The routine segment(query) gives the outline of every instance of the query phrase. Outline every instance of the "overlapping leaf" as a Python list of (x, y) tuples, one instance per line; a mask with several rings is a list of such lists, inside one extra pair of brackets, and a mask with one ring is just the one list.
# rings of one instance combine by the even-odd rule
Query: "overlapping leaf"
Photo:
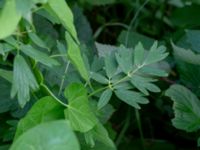
[(138, 109), (140, 109), (139, 103), (140, 104), (147, 104), (149, 102), (148, 99), (145, 98), (141, 93), (133, 91), (127, 90), (123, 90), (123, 89), (121, 90), (116, 90), (115, 93), (118, 98), (124, 102)]
[(119, 48), (118, 53), (116, 53), (116, 59), (122, 71), (127, 74), (131, 71), (132, 71), (133, 65), (133, 63), (132, 52), (128, 49), (123, 46), (120, 46), (120, 50)]
[(159, 86), (158, 88), (155, 84), (151, 83), (157, 81), (154, 79), (149, 78), (145, 77), (147, 78), (141, 76), (135, 75), (134, 75), (131, 80), (131, 83), (143, 93), (146, 95), (150, 95), (149, 94), (148, 90), (152, 92), (160, 92)]
[(71, 35), (75, 39), (77, 43), (79, 43), (78, 40), (76, 30), (73, 23), (74, 19), (73, 20), (73, 15), (69, 7), (65, 1), (66, 0), (48, 0), (48, 3), (50, 7), (60, 20), (63, 25)]
[(15, 55), (14, 64), (13, 79), (13, 83), (11, 93), (11, 97), (14, 97), (17, 93), (18, 101), (21, 107), (25, 107), (23, 106), (29, 101), (30, 97), (30, 91), (32, 90), (36, 90), (38, 88), (38, 84), (33, 74), (25, 60), (21, 55), (17, 55), (16, 57)]
[(29, 111), (26, 116), (19, 121), (15, 135), (15, 140), (21, 135), (27, 131), (35, 126), (44, 122), (52, 121), (57, 119), (61, 119), (64, 118), (63, 106), (62, 106), (51, 97), (47, 96), (40, 99), (35, 103)]
[(68, 44), (68, 51), (67, 53), (69, 58), (75, 66), (83, 78), (87, 81), (89, 81), (89, 77), (88, 72), (85, 65), (82, 57), (81, 54), (79, 46), (77, 44), (67, 32), (66, 31), (65, 37)]
[(183, 86), (176, 84), (174, 85), (173, 85), (166, 91), (165, 95), (171, 98), (174, 103), (173, 107), (175, 115), (175, 118), (171, 120), (173, 124), (176, 128), (188, 131), (188, 132), (197, 131), (199, 128), (200, 130), (200, 112), (199, 110), (200, 106), (200, 102), (196, 95), (194, 94), (189, 90)]
[(85, 88), (82, 84), (74, 83), (70, 85), (65, 89), (65, 96), (68, 100), (68, 107), (65, 111), (65, 115), (70, 121), (70, 123), (73, 129), (77, 131), (84, 132), (86, 132), (90, 130), (97, 124), (97, 120), (90, 108), (87, 94), (87, 90)]
[(27, 150), (31, 149), (44, 150), (80, 150), (80, 147), (78, 141), (69, 124), (66, 120), (59, 120), (57, 121), (53, 121), (46, 123), (44, 123), (40, 124), (24, 133), (24, 134), (17, 139), (12, 145), (10, 149), (11, 150)]
[(200, 54), (196, 54), (192, 51), (188, 49), (189, 50), (187, 50), (183, 48), (181, 48), (177, 46), (172, 43), (173, 48), (174, 52), (174, 55), (176, 58), (191, 64), (200, 65)]
[(57, 61), (52, 58), (51, 58), (46, 54), (42, 52), (37, 50), (30, 45), (21, 45), (20, 48), (22, 51), (24, 53), (38, 62), (42, 62), (41, 63), (50, 67), (54, 66), (59, 64)]

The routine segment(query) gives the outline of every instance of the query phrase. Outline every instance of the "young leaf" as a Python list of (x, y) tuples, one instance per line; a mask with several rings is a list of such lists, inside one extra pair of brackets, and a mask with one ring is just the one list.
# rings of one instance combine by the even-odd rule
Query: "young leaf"
[(144, 97), (143, 96), (141, 93), (133, 91), (125, 90), (116, 90), (115, 93), (118, 98), (124, 102), (138, 109), (140, 109), (140, 107), (138, 103), (143, 104), (147, 104), (149, 102), (148, 99), (147, 99)]
[(168, 56), (168, 53), (164, 52), (166, 51), (166, 48), (163, 46), (158, 46), (158, 43), (156, 42), (155, 41), (147, 55), (147, 57), (145, 59), (144, 64), (148, 65), (151, 64), (155, 63), (162, 60), (163, 59)]
[(196, 95), (194, 94), (189, 90), (183, 86), (176, 84), (174, 85), (173, 85), (166, 91), (165, 95), (171, 98), (174, 103), (173, 107), (175, 114), (175, 118), (171, 120), (173, 124), (176, 128), (188, 131), (188, 132), (197, 131), (199, 128), (200, 130), (200, 112), (199, 110), (200, 106), (200, 102)]
[(103, 107), (107, 104), (108, 104), (109, 101), (112, 95), (112, 91), (109, 87), (109, 89), (105, 90), (101, 95), (97, 105), (98, 109), (104, 108)]
[(79, 43), (78, 40), (76, 30), (73, 23), (74, 22), (73, 15), (69, 7), (65, 1), (66, 0), (48, 0), (48, 3), (51, 8), (58, 17), (63, 25), (71, 35), (76, 41), (78, 43)]
[(89, 77), (88, 72), (85, 66), (83, 59), (81, 55), (80, 49), (79, 47), (69, 34), (66, 31), (65, 36), (68, 46), (68, 56), (69, 58), (75, 66), (83, 78), (87, 81), (89, 81)]
[(32, 128), (26, 132), (15, 141), (12, 145), (10, 149), (11, 150), (27, 150), (31, 149), (38, 150), (80, 150), (80, 147), (77, 139), (74, 133), (70, 127), (68, 122), (65, 120), (60, 120), (56, 121), (52, 121), (47, 123), (43, 123), (36, 126), (37, 127)]
[(144, 77), (136, 75), (133, 75), (132, 79), (131, 77), (131, 82), (135, 87), (146, 95), (149, 95), (149, 92), (147, 90), (151, 91), (152, 92), (160, 92), (160, 91), (159, 87), (158, 87), (152, 83), (150, 83), (156, 81), (156, 80), (149, 78)]
[(117, 64), (114, 53), (110, 53), (112, 54), (105, 56), (104, 60), (105, 64), (105, 70), (108, 77), (111, 78), (115, 75), (116, 72), (118, 67)]
[(136, 65), (142, 65), (142, 64), (144, 60), (144, 51), (145, 53), (144, 48), (142, 44), (142, 43), (139, 42), (136, 46), (134, 50), (134, 65), (138, 66)]
[(105, 77), (99, 73), (91, 72), (90, 74), (92, 79), (93, 79), (98, 82), (104, 84), (108, 84), (109, 80)]
[(59, 63), (55, 60), (54, 59), (49, 57), (48, 55), (42, 52), (37, 50), (30, 45), (21, 45), (20, 47), (21, 51), (38, 62), (42, 62), (41, 63), (50, 67), (54, 66), (55, 65), (59, 65)]
[(74, 83), (75, 84), (70, 84), (65, 90), (65, 96), (68, 100), (68, 107), (69, 108), (65, 109), (65, 115), (70, 121), (70, 123), (73, 129), (77, 131), (84, 132), (86, 132), (90, 130), (97, 124), (97, 120), (93, 113), (90, 109), (89, 103), (87, 95), (87, 91), (83, 85), (82, 84)]
[(13, 79), (13, 83), (11, 93), (11, 97), (13, 98), (17, 93), (18, 99), (18, 101), (21, 107), (24, 107), (25, 103), (29, 101), (30, 97), (30, 91), (32, 90), (36, 90), (38, 87), (38, 83), (37, 83), (35, 78), (33, 74), (30, 69), (25, 60), (21, 55), (17, 55), (16, 57), (15, 55), (14, 64)]
[(15, 140), (21, 135), (27, 131), (35, 126), (44, 122), (52, 121), (57, 119), (61, 119), (64, 118), (63, 107), (51, 97), (47, 96), (40, 99), (34, 104), (24, 118), (23, 118), (19, 121), (15, 135)]
[(0, 13), (0, 39), (6, 38), (7, 37), (12, 34), (15, 30), (19, 21), (20, 21), (21, 17), (20, 13), (16, 10), (16, 4), (15, 0), (6, 0), (3, 8), (1, 12)]
[(132, 54), (131, 51), (123, 46), (121, 46), (118, 52), (117, 54), (116, 52), (116, 58), (119, 65), (122, 71), (127, 74), (132, 70), (133, 66)]

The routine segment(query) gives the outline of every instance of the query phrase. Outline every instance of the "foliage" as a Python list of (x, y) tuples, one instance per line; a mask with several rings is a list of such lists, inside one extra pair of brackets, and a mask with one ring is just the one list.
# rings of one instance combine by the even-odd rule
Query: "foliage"
[[(1, 0), (0, 5), (0, 94), (0, 150), (9, 149), (13, 150), (44, 149), (94, 150), (141, 149), (145, 150), (168, 149), (190, 150), (196, 148), (195, 144), (200, 146), (199, 130), (200, 126), (199, 102), (200, 90), (199, 70), (200, 52), (199, 38), (200, 34), (199, 9), (200, 5), (199, 1), (172, 0), (168, 1), (158, 0), (139, 0), (135, 1), (127, 0), (78, 0), (74, 1), (56, 0)], [(189, 143), (189, 148), (179, 142)], [(172, 124), (169, 122), (172, 117)]]

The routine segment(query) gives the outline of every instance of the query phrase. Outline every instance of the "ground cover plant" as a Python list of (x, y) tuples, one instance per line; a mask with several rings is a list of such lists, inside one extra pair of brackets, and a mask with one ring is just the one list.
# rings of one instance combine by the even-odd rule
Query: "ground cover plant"
[(196, 0), (66, 0), (0, 0), (0, 150), (30, 150), (34, 149), (41, 150), (130, 150), (196, 150), (200, 145), (200, 103), (199, 99), (200, 95), (200, 72), (199, 68), (200, 62), (200, 21), (200, 2)]

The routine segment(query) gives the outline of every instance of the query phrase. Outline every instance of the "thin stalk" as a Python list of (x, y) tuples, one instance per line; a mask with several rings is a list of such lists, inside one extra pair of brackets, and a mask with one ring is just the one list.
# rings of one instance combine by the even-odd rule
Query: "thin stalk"
[(127, 47), (129, 40), (129, 35), (133, 25), (139, 14), (144, 7), (149, 1), (150, 0), (146, 0), (139, 8), (132, 19), (129, 26), (126, 36), (125, 44)]
[(119, 134), (119, 135), (115, 143), (116, 143), (116, 147), (117, 145), (118, 147), (121, 142), (124, 136), (124, 135), (128, 128), (130, 123), (131, 113), (130, 112), (130, 108), (129, 106), (127, 113), (127, 114), (124, 125), (120, 133)]
[(125, 24), (119, 22), (116, 22), (112, 23), (107, 23), (98, 28), (94, 34), (93, 38), (94, 36), (94, 39), (98, 39), (96, 38), (100, 35), (104, 28), (108, 27), (109, 26), (118, 26), (123, 28), (128, 29), (129, 26)]
[(42, 83), (41, 86), (47, 91), (49, 95), (53, 97), (56, 101), (65, 107), (68, 107), (68, 105), (64, 103), (54, 95), (51, 91), (46, 85)]
[(135, 111), (136, 119), (139, 131), (141, 141), (142, 149), (145, 150), (146, 150), (145, 145), (143, 132), (141, 122), (140, 114), (138, 109), (135, 109)]
[(70, 61), (68, 61), (63, 75), (62, 78), (60, 85), (59, 92), (58, 91), (58, 96), (60, 96), (62, 91), (65, 79), (65, 77), (67, 73), (70, 63)]
[(90, 97), (108, 88), (110, 87), (108, 86), (100, 88), (88, 95), (88, 97)]

